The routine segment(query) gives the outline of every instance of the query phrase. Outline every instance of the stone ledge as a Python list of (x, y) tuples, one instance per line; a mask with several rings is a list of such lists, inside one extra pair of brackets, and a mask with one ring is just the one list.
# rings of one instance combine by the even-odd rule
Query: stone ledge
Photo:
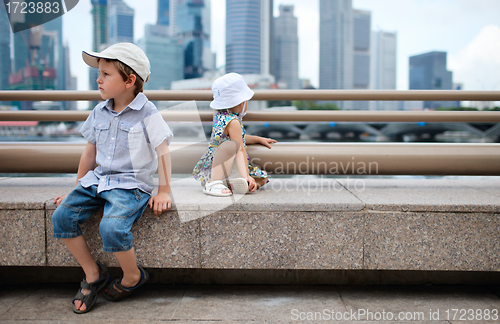
[[(391, 211), (438, 212), (463, 212), (467, 213), (484, 212), (500, 212), (500, 177), (446, 177), (444, 178), (416, 179), (362, 179), (365, 186), (363, 190), (350, 190), (357, 198), (361, 200), (367, 210), (380, 211)], [(338, 181), (346, 188), (354, 188), (356, 180), (351, 179), (347, 180), (343, 179)]]
[[(498, 218), (500, 205), (500, 180), (496, 177), (471, 178), (393, 179), (272, 179), (270, 183), (255, 193), (231, 198), (210, 197), (203, 194), (200, 186), (194, 179), (174, 179), (172, 186), (174, 208), (157, 219), (148, 209), (133, 230), (138, 261), (146, 267), (159, 268), (240, 269), (330, 269), (500, 271), (500, 222)], [(55, 196), (68, 193), (74, 186), (75, 178), (11, 178), (0, 181), (0, 265), (29, 266), (77, 266), (61, 241), (52, 238), (51, 216), (55, 207), (52, 201)], [(100, 210), (82, 227), (94, 255), (111, 266), (118, 266), (112, 255), (102, 252), (98, 228)]]

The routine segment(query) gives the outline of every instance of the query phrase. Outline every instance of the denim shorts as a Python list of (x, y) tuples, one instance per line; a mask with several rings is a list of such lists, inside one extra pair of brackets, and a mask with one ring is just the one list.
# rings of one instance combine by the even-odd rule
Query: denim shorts
[(78, 184), (76, 188), (66, 197), (55, 211), (52, 218), (54, 233), (54, 238), (73, 238), (82, 235), (80, 225), (87, 221), (94, 211), (98, 210), (104, 206), (103, 216), (99, 228), (103, 244), (103, 250), (106, 252), (118, 252), (130, 250), (133, 246), (131, 229), (133, 224), (139, 220), (148, 204), (150, 195), (138, 189), (115, 189), (103, 191), (98, 194), (96, 185), (85, 188)]

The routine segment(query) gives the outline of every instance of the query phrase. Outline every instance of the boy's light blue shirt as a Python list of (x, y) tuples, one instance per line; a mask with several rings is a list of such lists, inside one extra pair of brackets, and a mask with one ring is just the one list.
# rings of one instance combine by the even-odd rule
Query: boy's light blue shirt
[(88, 172), (85, 176), (80, 179), (80, 184), (84, 187), (98, 185), (98, 192), (119, 188), (124, 189), (132, 189), (137, 188), (149, 194), (154, 190), (152, 175), (156, 172), (158, 164), (155, 150), (165, 139), (169, 145), (174, 135), (154, 104), (141, 92), (135, 98), (124, 110), (118, 113), (113, 110), (113, 101), (110, 99), (98, 104), (81, 127), (80, 132), (90, 143), (95, 144), (97, 153), (96, 158), (97, 168)]

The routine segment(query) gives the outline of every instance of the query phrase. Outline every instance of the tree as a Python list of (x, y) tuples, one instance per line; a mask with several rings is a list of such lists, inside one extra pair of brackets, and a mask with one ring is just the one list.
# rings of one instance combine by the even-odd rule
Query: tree
[(294, 101), (293, 104), (297, 109), (302, 110), (340, 110), (338, 106), (332, 103), (324, 103), (320, 104), (314, 101)]

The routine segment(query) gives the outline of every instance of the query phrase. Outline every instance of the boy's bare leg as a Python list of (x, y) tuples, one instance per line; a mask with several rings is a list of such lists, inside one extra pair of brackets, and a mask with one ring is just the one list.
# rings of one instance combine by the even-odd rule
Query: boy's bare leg
[[(94, 259), (91, 254), (89, 248), (85, 239), (83, 235), (74, 238), (70, 238), (62, 239), (71, 253), (75, 258), (82, 268), (85, 274), (86, 280), (89, 283), (91, 283), (98, 280), (100, 276), (100, 270)], [(76, 309), (82, 311), (86, 310), (86, 305), (79, 300), (75, 300), (74, 304)], [(85, 295), (89, 294), (91, 290), (81, 288), (81, 292)]]
[[(134, 248), (130, 249), (131, 250), (120, 252), (115, 252), (114, 254), (118, 261), (122, 269), (123, 273), (123, 277), (121, 281), (121, 285), (126, 288), (133, 287), (139, 283), (141, 279), (141, 271), (138, 269), (136, 261), (135, 252)], [(118, 291), (121, 292), (117, 287), (114, 288)]]

